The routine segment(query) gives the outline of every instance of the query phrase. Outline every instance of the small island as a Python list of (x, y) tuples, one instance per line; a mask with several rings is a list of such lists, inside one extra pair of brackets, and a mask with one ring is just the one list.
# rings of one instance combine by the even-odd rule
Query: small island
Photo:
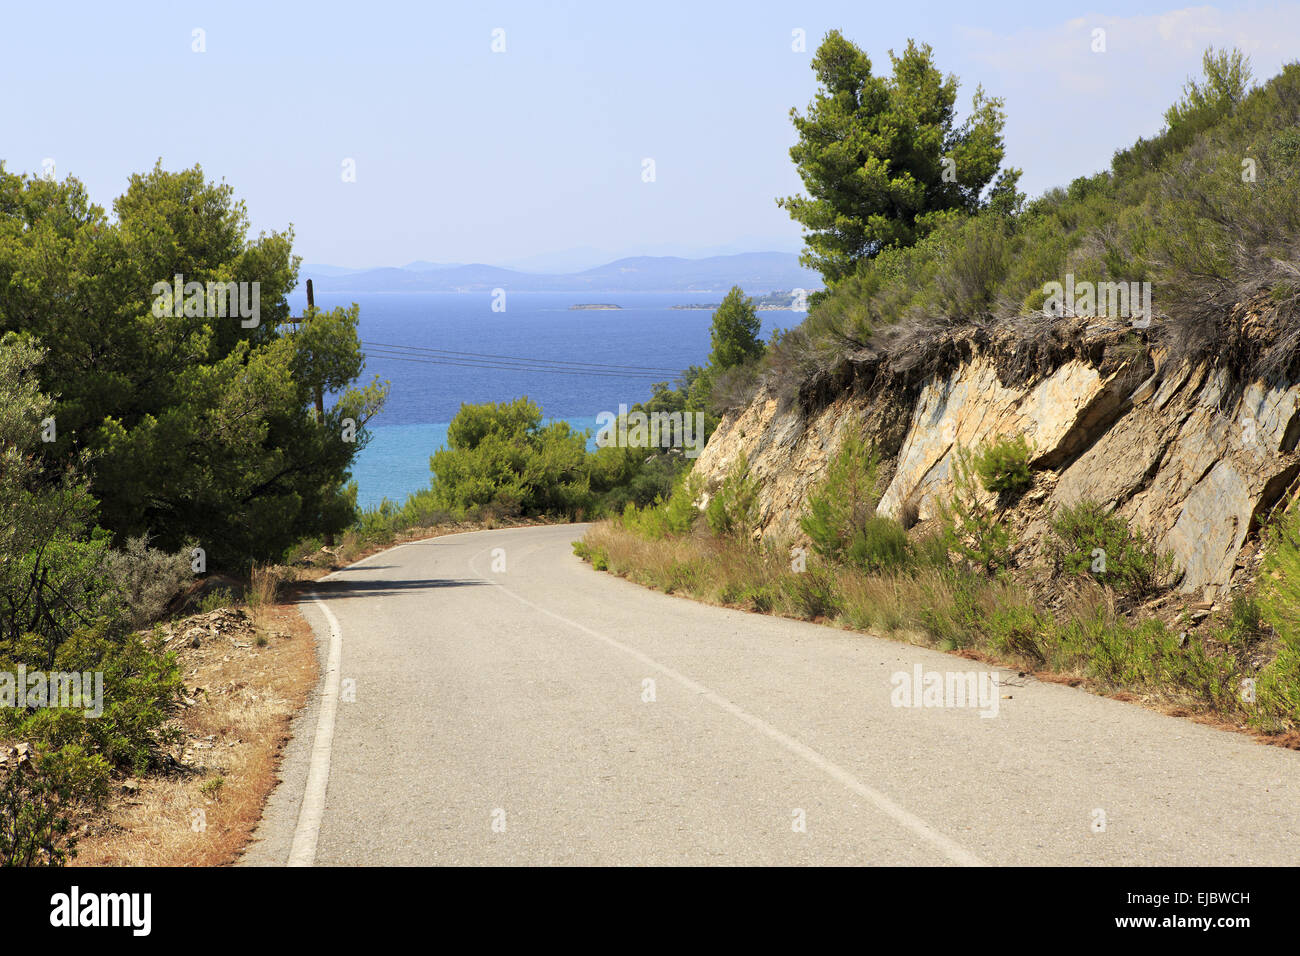
[(622, 307), (616, 304), (600, 303), (592, 303), (588, 304), (576, 304), (569, 306), (570, 310), (620, 310)]
[[(799, 311), (806, 311), (806, 298), (809, 290), (800, 290), (804, 294), (800, 295), (795, 291), (778, 291), (752, 296), (757, 311), (780, 311), (784, 310)], [(714, 311), (720, 307), (720, 303), (703, 304), (699, 303), (671, 305), (670, 309), (681, 310), (701, 310)]]

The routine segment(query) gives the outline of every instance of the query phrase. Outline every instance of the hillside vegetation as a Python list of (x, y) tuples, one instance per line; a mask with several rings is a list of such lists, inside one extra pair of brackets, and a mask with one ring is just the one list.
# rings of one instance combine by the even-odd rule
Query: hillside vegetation
[[(0, 864), (59, 864), (76, 851), (72, 822), (99, 810), (113, 781), (174, 766), (170, 753), (183, 684), (176, 654), (150, 626), (193, 609), (203, 577), (247, 580), (257, 563), (278, 561), (303, 538), (342, 533), (357, 517), (348, 468), (367, 439), (365, 424), (384, 403), (386, 385), (353, 386), (363, 369), (355, 307), (291, 318), (286, 298), (298, 279), (291, 232), (249, 236), (248, 214), (227, 185), (209, 182), (199, 168), (134, 175), (110, 215), (89, 201), (81, 182), (12, 175), (0, 165), (0, 552), (0, 742), (16, 743), (0, 760)], [(102, 700), (55, 698), (56, 683), (73, 675), (102, 681)]]
[[(938, 327), (962, 323), (1000, 323), (1044, 319), (1045, 284), (1073, 275), (1075, 283), (1150, 283), (1158, 342), (1176, 356), (1210, 355), (1223, 362), (1243, 362), (1271, 373), (1291, 370), (1297, 354), (1296, 318), (1300, 295), (1300, 64), (1290, 64), (1265, 84), (1249, 89), (1249, 71), (1239, 55), (1208, 51), (1203, 81), (1189, 81), (1186, 97), (1168, 110), (1166, 129), (1116, 152), (1110, 168), (1026, 202), (1022, 195), (997, 194), (977, 213), (953, 208), (930, 218), (930, 231), (912, 244), (894, 243), (858, 260), (855, 269), (838, 280), (796, 333), (781, 339), (768, 364), (793, 385), (843, 350), (866, 346), (922, 348)], [(1233, 306), (1261, 291), (1270, 293), (1289, 332), (1264, 355), (1241, 355), (1226, 322)]]

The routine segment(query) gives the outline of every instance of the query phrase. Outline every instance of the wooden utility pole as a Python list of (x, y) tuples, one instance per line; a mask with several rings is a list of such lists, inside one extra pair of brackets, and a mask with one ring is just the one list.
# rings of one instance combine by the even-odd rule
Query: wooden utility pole
[[(323, 421), (324, 416), (323, 405), (323, 390), (322, 385), (318, 379), (315, 388), (315, 404), (318, 421)], [(306, 281), (307, 304), (308, 322), (314, 310), (314, 293), (312, 280), (309, 277)]]

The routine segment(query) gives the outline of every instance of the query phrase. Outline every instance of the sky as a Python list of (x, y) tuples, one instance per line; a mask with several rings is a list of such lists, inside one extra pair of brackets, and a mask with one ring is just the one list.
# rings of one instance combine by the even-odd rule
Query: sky
[(879, 74), (910, 37), (933, 46), (938, 67), (960, 77), (959, 108), (964, 112), (977, 85), (1007, 101), (1006, 162), (1024, 169), (1020, 187), (1031, 195), (1106, 167), (1114, 150), (1155, 132), (1207, 45), (1237, 46), (1249, 55), (1259, 80), (1300, 56), (1300, 3), (1229, 3), (1192, 7), (1136, 0), (1113, 4), (1036, 2), (747, 2), (361, 3), (41, 3), (0, 1), (0, 156), (9, 171), (77, 176), (106, 209), (136, 171), (201, 165), (209, 178), (227, 181), (247, 204), (254, 231), (294, 227), (296, 252), (309, 262), (364, 268), (423, 260), (444, 263), (483, 262), (545, 270), (587, 267), (623, 255), (701, 255), (800, 248), (800, 229), (774, 201), (802, 189), (788, 152), (795, 138), (788, 111), (805, 108), (817, 89), (810, 62), (819, 39), (834, 28), (866, 50)]

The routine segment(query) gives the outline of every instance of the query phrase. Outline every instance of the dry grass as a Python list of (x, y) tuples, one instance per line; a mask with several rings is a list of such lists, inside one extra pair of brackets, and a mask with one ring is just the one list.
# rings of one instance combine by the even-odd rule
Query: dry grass
[[(200, 648), (179, 648), (188, 703), (176, 720), (185, 737), (176, 754), (176, 771), (117, 786), (103, 813), (85, 827), (73, 866), (214, 866), (232, 863), (257, 827), (266, 800), (275, 785), (281, 750), (287, 741), (290, 721), (306, 700), (317, 678), (316, 653), (311, 629), (292, 604), (264, 605), (256, 613), (257, 624), (205, 640)], [(257, 646), (256, 633), (266, 636), (265, 646)]]
[(294, 569), (276, 565), (268, 565), (254, 568), (251, 573), (249, 586), (244, 599), (250, 608), (262, 608), (277, 603), (284, 585), (297, 577)]

